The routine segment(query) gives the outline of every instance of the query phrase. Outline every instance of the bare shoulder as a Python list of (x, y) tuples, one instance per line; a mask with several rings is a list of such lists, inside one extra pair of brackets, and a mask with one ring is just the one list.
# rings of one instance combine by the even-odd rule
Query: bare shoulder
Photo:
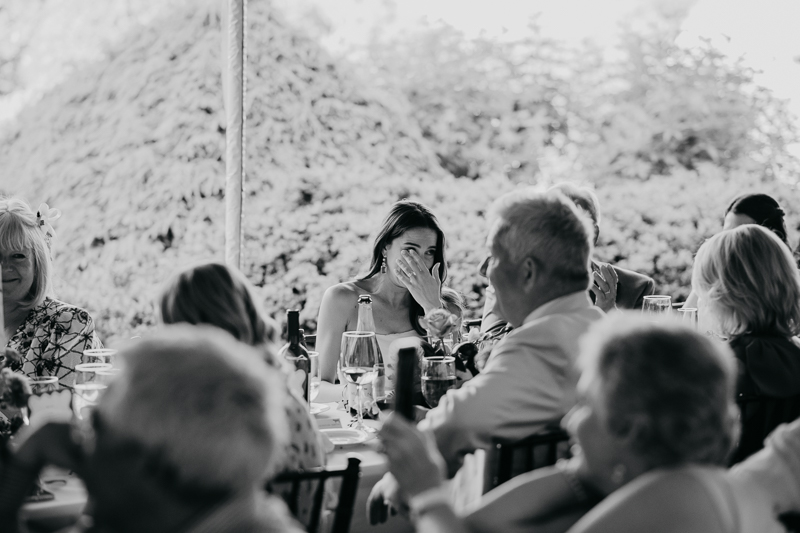
[(330, 286), (324, 293), (321, 306), (330, 310), (345, 312), (357, 306), (358, 296), (364, 293), (363, 289), (359, 289), (355, 282), (349, 281)]

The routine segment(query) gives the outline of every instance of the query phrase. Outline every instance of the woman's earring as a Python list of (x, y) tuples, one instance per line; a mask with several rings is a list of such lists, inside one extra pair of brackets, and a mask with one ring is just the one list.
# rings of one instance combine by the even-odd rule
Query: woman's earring
[(612, 482), (618, 486), (622, 485), (625, 479), (627, 472), (626, 467), (622, 464), (616, 464), (612, 470), (611, 477)]
[(384, 274), (387, 272), (387, 267), (386, 256), (383, 256), (381, 267), (381, 273)]

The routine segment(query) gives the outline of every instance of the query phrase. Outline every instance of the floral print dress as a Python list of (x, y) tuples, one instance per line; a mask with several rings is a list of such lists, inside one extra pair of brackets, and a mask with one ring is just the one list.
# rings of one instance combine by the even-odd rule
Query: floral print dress
[(47, 297), (44, 302), (30, 311), (25, 321), (5, 345), (21, 354), (23, 360), (10, 365), (12, 369), (28, 376), (58, 376), (62, 385), (73, 386), (75, 378), (74, 367), (81, 362), (81, 356), (84, 350), (102, 347), (95, 333), (93, 320), (86, 310)]

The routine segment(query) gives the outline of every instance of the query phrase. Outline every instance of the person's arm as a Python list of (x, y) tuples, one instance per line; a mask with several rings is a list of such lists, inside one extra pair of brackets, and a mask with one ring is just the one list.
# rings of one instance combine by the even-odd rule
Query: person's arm
[(479, 449), (490, 448), (493, 438), (518, 439), (528, 436), (563, 414), (564, 377), (560, 374), (569, 363), (557, 354), (522, 346), (510, 336), (496, 346), (489, 362), (480, 374), (456, 390), (450, 390), (441, 398), (438, 406), (430, 411), (418, 427), (424, 431), (431, 431), (435, 437), (439, 450), (447, 464), (448, 475), (452, 477), (461, 466), (464, 455)]
[(319, 354), (320, 374), (320, 379), (333, 383), (336, 379), (336, 365), (340, 354), (342, 334), (346, 331), (348, 319), (352, 310), (352, 305), (357, 303), (352, 297), (352, 292), (340, 284), (329, 288), (324, 293), (320, 307), (317, 326), (316, 350)]

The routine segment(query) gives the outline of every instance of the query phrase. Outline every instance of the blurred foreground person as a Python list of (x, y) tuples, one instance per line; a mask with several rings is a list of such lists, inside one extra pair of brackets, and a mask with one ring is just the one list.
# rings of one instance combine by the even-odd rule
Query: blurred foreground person
[(761, 448), (765, 437), (780, 424), (800, 417), (800, 340), (796, 336), (800, 331), (800, 273), (795, 266), (790, 250), (774, 233), (760, 226), (749, 224), (716, 235), (703, 244), (696, 255), (691, 284), (698, 297), (698, 310), (701, 332), (707, 331), (728, 341), (739, 363), (737, 398), (742, 414), (742, 436), (732, 462), (740, 461)]
[(424, 435), (396, 416), (384, 426), (383, 441), (392, 471), (409, 501), (420, 533), (479, 532), (554, 532), (585, 533), (616, 532), (689, 533), (782, 532), (765, 495), (756, 488), (731, 482), (723, 466), (736, 436), (737, 423), (734, 403), (735, 365), (728, 347), (676, 324), (652, 324), (639, 317), (619, 313), (595, 325), (582, 343), (578, 405), (565, 417), (564, 424), (577, 444), (574, 458), (551, 467), (524, 474), (486, 494), (479, 507), (464, 518), (456, 517), (441, 491), (441, 458), (437, 458)]
[(282, 501), (264, 494), (263, 481), (273, 471), (288, 435), (277, 372), (264, 364), (257, 352), (216, 328), (175, 326), (160, 331), (120, 352), (125, 369), (108, 388), (90, 417), (78, 428), (59, 423), (46, 424), (28, 438), (5, 466), (0, 485), (0, 530), (7, 533), (17, 532), (16, 512), (42, 467), (48, 463), (74, 470), (85, 482), (90, 498), (92, 524), (85, 527), (88, 531), (122, 533), (204, 533), (219, 532), (258, 533), (299, 532)]
[[(241, 272), (224, 264), (208, 263), (188, 268), (171, 279), (162, 295), (160, 305), (162, 319), (165, 324), (187, 323), (197, 325), (206, 324), (218, 327), (232, 334), (237, 340), (257, 348), (265, 362), (277, 369), (281, 368), (283, 362), (278, 360), (273, 343), (277, 338), (277, 326), (261, 309), (255, 296), (253, 287)], [(276, 472), (290, 472), (324, 466), (325, 458), (316, 423), (304, 400), (291, 392), (288, 380), (284, 379), (279, 385), (283, 390), (284, 408), (291, 432), (283, 458)]]
[(83, 351), (101, 346), (96, 336), (92, 318), (85, 310), (55, 299), (52, 293), (53, 266), (51, 262), (50, 240), (56, 235), (50, 223), (60, 216), (60, 212), (42, 203), (35, 214), (24, 201), (16, 198), (1, 198), (0, 203), (0, 261), (2, 265), (2, 290), (6, 347), (15, 350), (22, 358), (10, 365), (11, 369), (29, 376), (57, 376), (65, 386), (74, 384), (74, 366), (80, 363)]
[[(419, 429), (431, 435), (446, 464), (448, 477), (454, 477), (468, 454), (491, 448), (494, 438), (519, 440), (556, 424), (575, 405), (578, 373), (575, 367), (580, 339), (593, 323), (603, 318), (603, 312), (592, 305), (586, 291), (590, 281), (591, 229), (589, 223), (572, 202), (557, 192), (540, 193), (530, 190), (518, 190), (503, 196), (493, 205), (486, 245), (487, 253), (479, 271), (491, 281), (496, 291), (498, 314), (516, 328), (494, 347), (482, 372), (458, 389), (448, 391), (419, 425)], [(368, 504), (372, 523), (386, 521), (389, 507), (401, 509), (403, 499), (391, 474), (387, 475), (373, 487)], [(470, 502), (482, 489), (482, 464), (473, 474), (459, 473), (466, 491), (462, 503)]]

